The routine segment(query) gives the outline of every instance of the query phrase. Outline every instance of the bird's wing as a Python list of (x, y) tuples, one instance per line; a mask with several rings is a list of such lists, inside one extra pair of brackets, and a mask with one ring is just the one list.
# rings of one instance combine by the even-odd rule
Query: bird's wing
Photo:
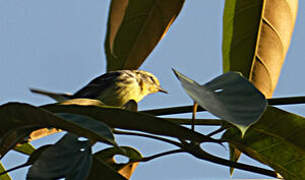
[(75, 93), (72, 97), (73, 98), (82, 98), (97, 99), (101, 94), (103, 92), (110, 87), (113, 87), (116, 79), (123, 73), (119, 71), (114, 71), (116, 72), (110, 72), (102, 75), (94, 79), (90, 82), (84, 87)]

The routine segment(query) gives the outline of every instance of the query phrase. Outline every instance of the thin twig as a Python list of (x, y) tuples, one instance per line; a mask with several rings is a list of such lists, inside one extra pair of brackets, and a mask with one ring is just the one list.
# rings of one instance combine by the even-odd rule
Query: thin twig
[(227, 129), (226, 127), (222, 126), (220, 128), (216, 129), (217, 130), (210, 132), (212, 133), (207, 134), (207, 136), (211, 136), (210, 137), (223, 131)]
[(181, 149), (177, 149), (175, 150), (167, 151), (165, 152), (156, 154), (151, 156), (145, 157), (141, 159), (137, 160), (133, 160), (132, 162), (145, 162), (161, 157), (167, 155), (178, 153), (185, 152), (185, 151)]
[[(196, 125), (200, 125), (213, 126), (219, 126), (223, 125), (224, 121), (219, 119), (195, 119), (197, 120), (193, 123)], [(192, 121), (191, 119), (183, 118), (163, 118), (174, 123), (180, 124), (183, 125), (191, 125)]]
[[(191, 113), (193, 109), (193, 106), (178, 106), (180, 107), (176, 107), (166, 108), (156, 109), (141, 111), (142, 112), (157, 116), (166, 115), (178, 114), (185, 113)], [(286, 105), (301, 104), (305, 104), (305, 96), (300, 96), (296, 97), (290, 97), (276, 98), (268, 99), (268, 104), (271, 105)], [(201, 107), (198, 107), (198, 112), (205, 111), (207, 111)]]
[(114, 135), (115, 134), (122, 135), (129, 135), (138, 136), (150, 138), (158, 140), (169, 143), (170, 144), (171, 144), (175, 145), (179, 147), (181, 145), (178, 142), (174, 141), (164, 138), (151, 135), (142, 133), (133, 132), (121, 131), (117, 130), (113, 130)]
[(277, 178), (278, 177), (276, 173), (276, 172), (262, 168), (249, 165), (232, 161), (215, 156), (206, 152), (201, 149), (199, 145), (195, 146), (190, 146), (189, 142), (188, 144), (184, 144), (181, 148), (187, 152), (191, 153), (194, 156), (200, 159), (204, 160), (218, 164), (235, 168), (239, 169), (264, 175)]
[(206, 152), (201, 149), (199, 145), (192, 145), (189, 143), (182, 141), (183, 144), (163, 138), (141, 133), (129, 132), (115, 130), (113, 131), (115, 134), (139, 136), (151, 138), (159, 140), (175, 145), (185, 152), (187, 152), (200, 159), (204, 160), (218, 164), (235, 168), (264, 175), (277, 178), (277, 174), (273, 171), (262, 168), (257, 167), (241, 163), (235, 162), (218, 157), (217, 157)]
[(194, 132), (195, 130), (195, 124), (196, 114), (198, 107), (198, 103), (194, 101), (193, 107), (192, 118), (192, 123), (191, 128)]

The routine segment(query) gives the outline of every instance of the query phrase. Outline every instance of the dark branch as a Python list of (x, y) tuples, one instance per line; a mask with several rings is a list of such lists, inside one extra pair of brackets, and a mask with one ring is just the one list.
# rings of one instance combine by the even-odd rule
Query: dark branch
[(239, 169), (264, 175), (277, 178), (278, 177), (276, 173), (276, 172), (262, 168), (249, 165), (241, 163), (235, 162), (218, 157), (210, 154), (202, 150), (199, 145), (197, 146), (190, 146), (190, 144), (184, 144), (181, 148), (187, 152), (191, 153), (194, 156), (200, 159), (204, 160), (218, 164), (235, 168)]
[[(181, 106), (179, 107), (174, 107), (168, 108), (156, 109), (141, 111), (142, 112), (157, 116), (166, 115), (178, 114), (187, 113), (191, 113), (193, 110), (193, 106)], [(271, 105), (286, 105), (301, 104), (305, 104), (305, 96), (301, 96), (297, 97), (292, 97), (276, 98), (268, 99), (268, 104)], [(198, 108), (198, 112), (205, 111), (207, 111), (206, 110), (199, 106)]]
[[(195, 125), (199, 125), (216, 126), (220, 126), (224, 124), (225, 122), (223, 120), (217, 119), (196, 119), (194, 123)], [(182, 118), (163, 118), (174, 123), (185, 125), (191, 125), (192, 123), (192, 119)]]
[(178, 142), (174, 141), (164, 138), (160, 137), (147, 134), (134, 132), (121, 131), (117, 130), (113, 130), (113, 133), (119, 135), (127, 135), (138, 136), (150, 138), (158, 140), (171, 144), (175, 145), (179, 147), (181, 145)]
[(151, 158), (153, 159), (159, 157), (169, 154), (180, 152), (187, 152), (200, 159), (204, 160), (218, 164), (243, 170), (260, 174), (268, 176), (277, 178), (277, 174), (273, 171), (262, 168), (257, 167), (241, 163), (235, 162), (218, 157), (217, 157), (206, 152), (201, 149), (199, 145), (194, 145), (182, 141), (182, 144), (174, 141), (169, 140), (165, 138), (153, 136), (152, 135), (133, 132), (128, 132), (115, 130), (113, 131), (115, 134), (126, 135), (131, 135), (145, 137), (151, 138), (159, 140), (175, 145), (182, 149), (162, 153), (155, 155), (151, 157), (146, 157), (148, 158), (147, 162)]
[(168, 151), (161, 153), (146, 157), (145, 157), (141, 159), (132, 161), (133, 162), (146, 162), (160, 157), (172, 154), (178, 153), (185, 152), (185, 151), (181, 149), (176, 149), (178, 150), (174, 150)]

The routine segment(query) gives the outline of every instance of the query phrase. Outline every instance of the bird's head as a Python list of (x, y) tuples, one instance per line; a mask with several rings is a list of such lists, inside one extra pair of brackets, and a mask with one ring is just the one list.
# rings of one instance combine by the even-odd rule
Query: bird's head
[(146, 71), (138, 70), (135, 72), (138, 80), (139, 80), (138, 82), (142, 90), (145, 94), (149, 94), (158, 92), (167, 93), (167, 91), (161, 88), (160, 85), (159, 81), (153, 74)]

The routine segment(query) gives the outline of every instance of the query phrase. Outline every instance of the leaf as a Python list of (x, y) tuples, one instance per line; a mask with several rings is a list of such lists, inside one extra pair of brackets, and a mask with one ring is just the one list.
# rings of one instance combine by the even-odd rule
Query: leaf
[(46, 145), (44, 146), (43, 146), (39, 148), (33, 152), (25, 163), (12, 168), (8, 170), (4, 171), (0, 173), (0, 177), (3, 173), (8, 173), (15, 170), (26, 167), (27, 166), (31, 165), (39, 158), (42, 153), (43, 152), (49, 147), (53, 145)]
[(56, 115), (66, 120), (76, 124), (82, 125), (83, 128), (89, 130), (87, 131), (92, 131), (99, 135), (99, 136), (104, 138), (104, 141), (109, 143), (112, 144), (116, 144), (114, 140), (114, 137), (111, 130), (105, 123), (97, 121), (87, 116), (75, 114), (65, 113), (56, 113)]
[(75, 180), (81, 180), (85, 179), (88, 175), (91, 167), (92, 162), (91, 147), (89, 141), (82, 141), (78, 140), (78, 136), (68, 133), (60, 140), (53, 146), (49, 147), (40, 154), (38, 158), (30, 168), (27, 175), (27, 179), (56, 179), (65, 177), (66, 179)]
[[(9, 103), (4, 105), (0, 106), (0, 119), (1, 117), (0, 126), (0, 155), (4, 156), (6, 152), (14, 147), (17, 143), (24, 142), (24, 138), (29, 136), (32, 131), (46, 127), (54, 127), (72, 132), (81, 136), (87, 137), (91, 139), (116, 145), (114, 141), (113, 135), (111, 139), (110, 136), (104, 136), (104, 131), (108, 130), (111, 134), (111, 130), (104, 124), (98, 121), (94, 120), (90, 118), (83, 117), (85, 120), (69, 119), (63, 119), (51, 113), (36, 107), (27, 104), (17, 103)], [(93, 126), (98, 128), (87, 129)]]
[(116, 108), (104, 108), (93, 106), (67, 105), (50, 104), (40, 107), (54, 113), (70, 113), (83, 115), (88, 116), (96, 120), (103, 122), (109, 126), (113, 128), (117, 128), (129, 130), (135, 130), (155, 134), (173, 137), (180, 139), (188, 140), (192, 140), (198, 142), (220, 142), (214, 139), (196, 132), (194, 132), (189, 129), (168, 121), (164, 119), (155, 117), (144, 113), (128, 111)]
[(178, 72), (174, 70), (174, 72), (181, 83), (184, 89), (189, 96), (196, 102), (201, 106), (216, 116), (233, 124), (238, 127), (241, 131), (243, 136), (249, 126), (257, 121), (265, 110), (267, 102), (263, 95), (247, 80), (241, 76), (241, 74), (234, 72), (229, 72), (222, 75), (203, 85), (200, 85), (194, 81), (190, 79)]
[(298, 0), (226, 0), (223, 19), (223, 64), (224, 72), (233, 71), (239, 71), (253, 83), (267, 98), (271, 98), (273, 92), (277, 84), (281, 69), (283, 63), (289, 46), (291, 37), (294, 27), (297, 12)]
[(41, 128), (43, 129), (39, 129), (34, 131), (30, 133), (28, 141), (31, 141), (36, 140), (49, 135), (63, 131), (61, 129), (51, 128)]
[(305, 118), (273, 107), (268, 107), (261, 119), (249, 129), (246, 135), (241, 140), (239, 133), (233, 129), (227, 132), (223, 135), (223, 139), (228, 141), (233, 146), (249, 156), (269, 166), (282, 176), (287, 180), (301, 180), (305, 179), (305, 143), (304, 139), (305, 135)]
[(21, 144), (17, 144), (14, 149), (15, 151), (28, 155), (30, 155), (36, 150), (35, 147), (34, 147), (29, 143), (25, 143)]
[(28, 126), (15, 128), (10, 130), (0, 138), (0, 159), (2, 159), (7, 152), (11, 149), (12, 149), (19, 143), (24, 143), (26, 138), (27, 137), (28, 137), (31, 132), (37, 129), (39, 129), (39, 126), (37, 125), (35, 126)]
[[(98, 163), (105, 163), (113, 169), (119, 173), (127, 179), (129, 179), (134, 171), (136, 167), (138, 164), (138, 162), (131, 162), (134, 160), (138, 160), (142, 158), (142, 156), (140, 152), (135, 149), (131, 147), (123, 146), (124, 147), (120, 147), (120, 149), (116, 148), (108, 148), (98, 152), (94, 154), (94, 159), (98, 161)], [(129, 158), (129, 162), (127, 163), (116, 163), (114, 159), (115, 154), (116, 155), (123, 155)]]
[[(0, 175), (0, 180), (12, 180), (9, 174), (2, 174), (4, 175)], [(2, 163), (0, 161), (0, 173), (3, 172), (7, 171), (6, 170)]]
[(105, 45), (107, 60), (107, 71), (110, 71), (122, 69), (138, 69), (157, 44), (165, 34), (179, 13), (184, 3), (184, 0), (147, 0), (143, 1), (133, 0), (112, 0), (109, 12), (108, 23)]
[[(232, 147), (231, 143), (230, 145), (229, 143), (230, 153), (230, 159), (231, 161), (236, 162), (238, 161), (241, 155), (240, 149), (239, 151), (237, 148)], [(234, 170), (234, 168), (232, 167), (230, 167), (230, 174), (232, 177)]]
[(88, 180), (97, 180), (95, 179), (104, 180), (127, 180), (127, 179), (118, 173), (112, 168), (104, 162), (99, 160), (95, 158), (93, 158), (93, 161), (90, 173), (87, 179)]

